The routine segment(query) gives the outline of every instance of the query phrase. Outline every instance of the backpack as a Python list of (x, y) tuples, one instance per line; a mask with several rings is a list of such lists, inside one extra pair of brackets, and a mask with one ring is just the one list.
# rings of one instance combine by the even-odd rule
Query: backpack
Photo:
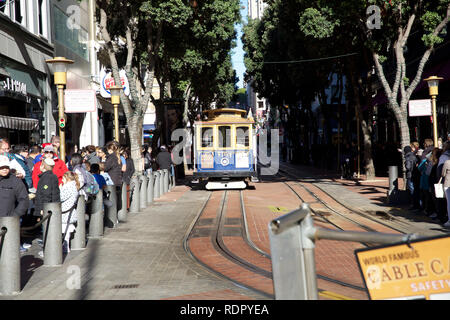
[(81, 166), (77, 166), (74, 170), (75, 172), (78, 171), (82, 174), (84, 182), (82, 186), (83, 191), (88, 195), (94, 195), (98, 193), (99, 191), (99, 186), (94, 176), (89, 172)]
[(99, 185), (96, 180), (95, 178), (90, 172), (86, 171), (86, 178), (87, 178), (83, 187), (83, 190), (89, 195), (96, 195), (99, 191), (100, 190)]

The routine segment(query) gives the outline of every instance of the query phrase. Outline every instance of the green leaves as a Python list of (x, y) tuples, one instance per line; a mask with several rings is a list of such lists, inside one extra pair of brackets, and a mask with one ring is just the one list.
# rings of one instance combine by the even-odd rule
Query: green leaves
[(334, 17), (331, 8), (325, 7), (319, 10), (315, 8), (308, 8), (300, 15), (299, 24), (300, 29), (306, 36), (310, 36), (319, 39), (330, 38), (333, 34), (335, 27), (340, 25), (340, 21)]

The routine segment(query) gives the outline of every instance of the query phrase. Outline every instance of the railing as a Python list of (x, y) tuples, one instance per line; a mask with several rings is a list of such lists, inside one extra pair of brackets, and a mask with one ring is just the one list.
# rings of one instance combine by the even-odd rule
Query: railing
[(314, 252), (315, 246), (315, 241), (322, 239), (359, 242), (380, 244), (401, 243), (408, 243), (419, 236), (415, 234), (402, 235), (371, 232), (340, 231), (314, 227), (309, 204), (303, 203), (300, 208), (273, 220), (269, 224), (269, 231), (273, 277), (275, 296), (276, 300), (317, 300), (318, 296), (317, 281)]

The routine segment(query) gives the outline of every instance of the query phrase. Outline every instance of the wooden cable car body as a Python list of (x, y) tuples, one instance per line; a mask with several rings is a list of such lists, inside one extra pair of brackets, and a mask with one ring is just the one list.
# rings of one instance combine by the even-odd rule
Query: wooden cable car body
[(253, 118), (245, 118), (246, 110), (225, 108), (203, 111), (208, 119), (194, 122), (194, 178), (198, 178), (209, 181), (206, 186), (207, 190), (218, 189), (244, 189), (246, 185), (245, 179), (257, 176), (256, 159), (256, 150), (257, 150)]

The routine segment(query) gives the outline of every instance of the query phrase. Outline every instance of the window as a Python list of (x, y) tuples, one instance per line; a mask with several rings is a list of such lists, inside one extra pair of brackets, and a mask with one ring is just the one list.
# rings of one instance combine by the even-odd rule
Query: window
[[(68, 24), (69, 16), (65, 14), (62, 10), (55, 6), (54, 7), (53, 14), (55, 29), (55, 40), (74, 52), (87, 61), (89, 61), (89, 54), (87, 46), (88, 42), (88, 32), (80, 26), (75, 27), (71, 27)], [(43, 9), (42, 11), (44, 14), (45, 12)]]
[(4, 1), (0, 1), (0, 12), (4, 13), (5, 15), (10, 16), (10, 0), (2, 0)]
[(203, 148), (208, 147), (213, 147), (213, 128), (209, 127), (202, 127), (201, 131), (202, 135), (202, 144), (201, 144)]
[(43, 9), (43, 0), (38, 0), (38, 34), (42, 35), (46, 35), (44, 33), (43, 22), (44, 18)]
[(219, 126), (218, 129), (218, 147), (221, 148), (230, 148), (231, 146), (231, 126)]
[(22, 23), (23, 18), (21, 10), (21, 1), (17, 0), (14, 1), (15, 20), (15, 22)]
[(249, 128), (245, 126), (241, 126), (243, 127), (236, 127), (236, 146), (237, 148), (242, 147), (249, 147)]

